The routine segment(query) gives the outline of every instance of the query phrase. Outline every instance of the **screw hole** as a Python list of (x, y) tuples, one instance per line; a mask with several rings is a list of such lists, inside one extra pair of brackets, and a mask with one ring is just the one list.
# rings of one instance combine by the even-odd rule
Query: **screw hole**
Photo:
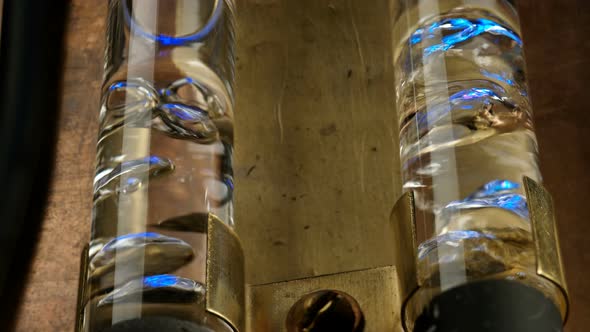
[(286, 323), (288, 332), (329, 332), (333, 331), (346, 332), (361, 332), (364, 330), (365, 322), (363, 313), (357, 301), (351, 296), (343, 292), (332, 290), (321, 290), (305, 295), (292, 306), (287, 317)]

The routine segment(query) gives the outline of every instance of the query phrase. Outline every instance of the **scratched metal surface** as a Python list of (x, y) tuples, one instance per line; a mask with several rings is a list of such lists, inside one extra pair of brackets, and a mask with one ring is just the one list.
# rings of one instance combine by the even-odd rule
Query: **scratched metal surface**
[(370, 7), (364, 1), (270, 0), (247, 0), (239, 3), (239, 40), (237, 68), (236, 143), (236, 220), (247, 258), (247, 279), (249, 283), (264, 283), (391, 264), (393, 248), (390, 235), (385, 231), (390, 212), (400, 191), (391, 53), (390, 18), (392, 9), (388, 1), (374, 1)]

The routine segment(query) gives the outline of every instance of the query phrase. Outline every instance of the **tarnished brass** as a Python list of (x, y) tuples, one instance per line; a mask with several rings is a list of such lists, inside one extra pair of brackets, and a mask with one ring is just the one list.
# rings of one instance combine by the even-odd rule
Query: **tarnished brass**
[(88, 261), (89, 259), (88, 250), (89, 252), (89, 245), (87, 244), (82, 251), (79, 276), (79, 281), (77, 297), (76, 317), (75, 326), (75, 331), (81, 331), (84, 316), (83, 314), (84, 306), (87, 296), (85, 293), (87, 288)]
[(391, 239), (395, 257), (395, 266), (388, 266), (351, 272), (347, 272), (317, 277), (299, 279), (290, 281), (248, 286), (247, 315), (247, 332), (277, 332), (286, 331), (286, 319), (291, 307), (305, 295), (315, 291), (326, 290), (334, 290), (341, 291), (351, 296), (358, 302), (365, 317), (365, 332), (392, 332), (403, 331), (401, 317), (403, 302), (417, 289), (416, 264), (416, 242), (414, 197), (412, 192), (404, 194), (398, 201), (392, 211), (389, 224), (385, 226), (383, 230)]
[[(412, 6), (406, 10), (401, 10), (397, 13), (404, 15), (402, 19), (407, 23), (402, 30), (393, 31), (393, 41), (407, 40), (413, 31), (412, 26), (418, 27), (419, 23), (427, 19), (460, 7), (465, 8), (492, 10), (497, 17), (508, 24), (520, 35), (520, 25), (515, 20), (512, 7), (507, 4), (500, 1), (494, 0), (467, 1), (461, 0), (448, 0), (444, 1), (436, 0), (421, 0), (419, 6)], [(417, 1), (405, 1), (404, 3), (414, 5)], [(402, 48), (397, 48), (394, 55), (397, 59), (398, 52)]]
[[(398, 153), (391, 153), (398, 149), (391, 31), (399, 2), (390, 0), (367, 2), (359, 0), (245, 0), (237, 2), (237, 56), (235, 161), (236, 193), (236, 230), (244, 247), (246, 278), (250, 291), (248, 332), (284, 331), (287, 312), (300, 297), (312, 291), (324, 288), (340, 290), (354, 297), (362, 307), (367, 323), (366, 332), (396, 332), (382, 320), (399, 324), (400, 307), (395, 268), (374, 269), (393, 265), (396, 245), (392, 239), (394, 226), (390, 221), (391, 204), (402, 193)], [(391, 289), (377, 277), (389, 273)], [(392, 296), (386, 304), (381, 298)], [(287, 290), (298, 288), (297, 295)], [(347, 280), (348, 287), (338, 286)], [(353, 295), (349, 287), (357, 287)]]
[(561, 256), (553, 203), (551, 195), (545, 188), (528, 177), (524, 177), (524, 182), (533, 233), (533, 238), (536, 252), (537, 274), (555, 283), (561, 290), (563, 295), (558, 304), (565, 322), (568, 312), (568, 294), (566, 281)]
[(414, 198), (413, 192), (407, 192), (397, 202), (392, 211), (391, 218), (391, 222), (394, 228), (392, 241), (396, 247), (394, 248), (396, 261), (395, 266), (400, 272), (399, 280), (400, 284), (400, 295), (402, 299), (406, 299), (418, 288), (416, 263), (417, 261), (416, 225)]
[[(527, 202), (529, 210), (535, 250), (537, 269), (537, 274), (551, 281), (562, 291), (551, 298), (555, 300), (565, 322), (568, 314), (568, 298), (567, 287), (561, 257), (552, 197), (544, 187), (528, 177), (524, 177), (523, 182), (525, 187)], [(417, 242), (415, 229), (416, 224), (414, 200), (412, 193), (405, 193), (393, 209), (391, 220), (395, 227), (395, 241), (398, 245), (396, 253), (396, 266), (400, 271), (400, 291), (405, 301), (419, 288), (416, 272), (416, 254)]]
[(249, 286), (247, 303), (248, 307), (247, 332), (287, 332), (286, 323), (289, 311), (294, 304), (304, 296), (317, 290), (335, 290), (343, 292), (354, 298), (358, 303), (365, 317), (365, 332), (402, 332), (400, 315), (401, 299), (399, 293), (397, 272), (394, 266), (385, 267), (323, 276), (269, 284)]
[(364, 0), (245, 0), (237, 2), (238, 41), (237, 46), (235, 162), (234, 167), (236, 182), (235, 210), (236, 230), (244, 247), (246, 262), (246, 279), (249, 284), (261, 284), (392, 265), (394, 253), (389, 217), (392, 205), (401, 194), (400, 166), (397, 150), (399, 145), (396, 119), (391, 28), (397, 1), (371, 1), (370, 5)]
[(244, 290), (245, 285), (244, 278), (244, 260), (243, 253), (240, 242), (233, 230), (215, 216), (210, 214), (209, 216), (207, 234), (207, 255), (206, 310), (224, 319), (237, 331), (244, 331), (244, 314), (245, 305), (244, 301), (245, 297)]

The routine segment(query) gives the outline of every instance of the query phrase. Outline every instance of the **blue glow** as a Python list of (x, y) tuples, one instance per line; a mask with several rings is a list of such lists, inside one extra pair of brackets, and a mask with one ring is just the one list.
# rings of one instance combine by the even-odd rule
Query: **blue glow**
[(520, 184), (507, 180), (496, 180), (490, 182), (483, 187), (489, 192), (494, 193), (500, 192), (498, 191), (512, 190), (520, 188)]
[(169, 104), (164, 104), (159, 107), (162, 110), (168, 111), (167, 113), (171, 114), (175, 117), (181, 120), (188, 121), (201, 121), (207, 118), (208, 115), (206, 111), (196, 107), (181, 104), (167, 103)]
[(501, 208), (512, 211), (520, 215), (521, 214), (520, 212), (524, 204), (525, 208), (526, 206), (526, 202), (524, 197), (520, 195), (508, 195), (499, 200), (498, 205)]
[(495, 180), (490, 182), (489, 182), (468, 197), (467, 199), (472, 199), (476, 198), (489, 197), (496, 195), (513, 192), (515, 190), (520, 188), (520, 184), (507, 180)]
[(422, 40), (422, 34), (424, 33), (424, 29), (420, 28), (414, 32), (410, 38), (410, 44), (413, 45), (420, 43)]
[(419, 130), (428, 130), (434, 126), (437, 122), (448, 118), (453, 110), (462, 109), (468, 111), (473, 110), (483, 104), (492, 100), (503, 102), (503, 98), (499, 95), (505, 92), (501, 86), (493, 84), (493, 89), (485, 88), (471, 88), (462, 90), (455, 93), (449, 97), (449, 103), (444, 103), (444, 102), (433, 105), (426, 111), (420, 111), (415, 114), (414, 122)]
[(233, 181), (231, 177), (225, 177), (223, 182), (227, 185), (229, 189), (233, 191), (234, 189), (234, 185)]
[(121, 81), (111, 85), (109, 88), (110, 91), (119, 90), (117, 89), (125, 88), (127, 86), (127, 82), (125, 82)]
[(163, 158), (162, 160), (160, 157), (154, 155), (147, 157), (146, 161), (150, 163), (148, 164), (159, 164), (163, 162)]
[(528, 219), (529, 213), (526, 198), (522, 195), (515, 192), (520, 188), (520, 184), (507, 180), (495, 180), (489, 182), (480, 188), (463, 200), (454, 201), (447, 204), (443, 210), (447, 213), (452, 213), (459, 210), (494, 207), (503, 209), (512, 212), (516, 214), (524, 219)]
[[(440, 43), (429, 46), (424, 49), (424, 55), (428, 56), (434, 53), (442, 51), (447, 51), (459, 44), (485, 33), (507, 37), (515, 41), (518, 45), (522, 45), (522, 41), (517, 34), (496, 22), (486, 19), (477, 19), (472, 21), (464, 18), (452, 18), (436, 22), (431, 24), (426, 30), (421, 28), (416, 30), (410, 37), (410, 43), (413, 45), (420, 43), (425, 39), (441, 39)], [(425, 31), (429, 32), (426, 35)], [(455, 32), (450, 34), (448, 32)]]
[(528, 208), (526, 200), (523, 195), (510, 193), (508, 194), (494, 195), (478, 197), (470, 197), (466, 199), (452, 202), (445, 206), (446, 213), (451, 213), (462, 210), (485, 208), (500, 208), (516, 214), (522, 218), (528, 220), (529, 216)]
[(455, 240), (478, 238), (488, 238), (492, 239), (496, 237), (495, 236), (491, 234), (487, 234), (476, 231), (470, 230), (459, 230), (455, 231), (451, 231), (444, 234), (445, 235), (449, 237), (451, 239)]
[(503, 82), (510, 85), (514, 85), (514, 81), (511, 80), (507, 78), (500, 74), (494, 73), (492, 73), (486, 70), (482, 69), (481, 72), (484, 76)]
[(179, 278), (177, 276), (171, 275), (153, 275), (155, 276), (150, 276), (144, 277), (143, 282), (144, 285), (148, 287), (153, 288), (170, 287), (176, 285)]
[(455, 103), (459, 100), (462, 101), (466, 100), (470, 100), (485, 97), (491, 97), (492, 99), (501, 100), (501, 99), (495, 92), (490, 89), (484, 88), (471, 88), (469, 89), (463, 90), (456, 93), (451, 96), (450, 99), (451, 102)]
[(482, 19), (476, 20), (484, 27), (485, 31), (493, 34), (505, 36), (515, 41), (518, 45), (522, 46), (522, 40), (512, 31), (491, 20), (486, 19)]
[(142, 36), (150, 40), (155, 41), (164, 46), (179, 46), (191, 43), (200, 42), (210, 34), (215, 29), (223, 11), (224, 1), (216, 1), (217, 4), (211, 17), (203, 28), (192, 34), (177, 37), (161, 34), (155, 35), (146, 31), (132, 18), (128, 4), (128, 0), (123, 0), (122, 2), (126, 20), (131, 32)]
[(110, 241), (109, 243), (113, 242), (117, 242), (122, 240), (140, 238), (154, 238), (163, 237), (160, 234), (152, 232), (144, 232), (140, 233), (128, 234), (120, 236)]
[(441, 22), (436, 22), (432, 24), (431, 25), (428, 29), (428, 32), (431, 34), (435, 32), (441, 25)]

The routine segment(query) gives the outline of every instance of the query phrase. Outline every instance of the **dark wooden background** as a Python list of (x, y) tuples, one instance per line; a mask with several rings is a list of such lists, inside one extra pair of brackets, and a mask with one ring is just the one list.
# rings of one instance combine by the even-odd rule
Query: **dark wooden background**
[[(590, 202), (590, 145), (590, 113), (585, 102), (590, 100), (590, 92), (587, 87), (590, 77), (590, 0), (518, 0), (527, 54), (530, 88), (535, 109), (535, 118), (541, 153), (541, 160), (544, 182), (554, 197), (561, 234), (561, 241), (571, 296), (571, 313), (566, 332), (586, 332), (590, 323)], [(103, 35), (107, 0), (73, 0), (67, 30), (67, 57), (65, 67), (63, 96), (54, 176), (44, 224), (17, 319), (16, 331), (73, 331), (80, 252), (87, 239), (90, 226), (91, 188), (100, 84), (102, 72)]]

